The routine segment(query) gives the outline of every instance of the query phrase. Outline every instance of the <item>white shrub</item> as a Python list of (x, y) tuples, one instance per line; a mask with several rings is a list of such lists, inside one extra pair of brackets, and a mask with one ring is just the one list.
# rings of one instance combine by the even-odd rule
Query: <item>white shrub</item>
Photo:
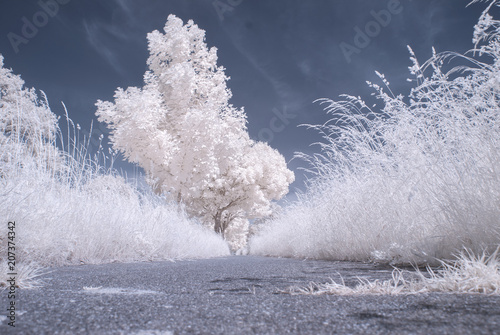
[[(384, 76), (380, 75), (386, 89), (370, 83), (382, 105), (381, 109), (370, 108), (360, 98), (348, 96), (342, 101), (322, 100), (332, 118), (328, 124), (311, 127), (323, 132), (325, 141), (321, 146), (322, 153), (312, 156), (300, 155), (312, 164), (318, 176), (310, 185), (308, 193), (270, 224), (266, 231), (251, 240), (250, 251), (256, 254), (348, 260), (370, 260), (399, 263), (415, 262), (424, 263), (436, 263), (438, 259), (450, 259), (457, 251), (467, 247), (471, 252), (492, 251), (500, 244), (500, 57), (499, 22), (491, 19), (485, 10), (477, 27), (473, 43), (480, 44), (475, 51), (477, 55), (437, 54), (421, 66), (411, 51), (413, 64), (410, 69), (417, 84), (408, 98), (393, 95)], [(443, 63), (449, 59), (457, 57), (471, 66), (455, 68), (448, 72), (444, 72)]]

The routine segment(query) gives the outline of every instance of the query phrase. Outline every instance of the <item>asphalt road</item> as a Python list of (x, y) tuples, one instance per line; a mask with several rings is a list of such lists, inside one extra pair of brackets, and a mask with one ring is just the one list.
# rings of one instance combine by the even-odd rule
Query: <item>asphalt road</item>
[(43, 277), (45, 284), (43, 288), (28, 290), (18, 290), (16, 298), (16, 328), (9, 327), (5, 316), (9, 301), (6, 290), (0, 291), (0, 334), (243, 334), (500, 334), (500, 297), (479, 295), (431, 294), (394, 296), (294, 296), (278, 292), (292, 285), (306, 285), (309, 281), (326, 282), (331, 278), (338, 279), (340, 274), (348, 284), (354, 284), (356, 276), (378, 279), (388, 279), (391, 275), (391, 268), (359, 263), (284, 259), (247, 256), (235, 256), (208, 260), (72, 266), (53, 269)]

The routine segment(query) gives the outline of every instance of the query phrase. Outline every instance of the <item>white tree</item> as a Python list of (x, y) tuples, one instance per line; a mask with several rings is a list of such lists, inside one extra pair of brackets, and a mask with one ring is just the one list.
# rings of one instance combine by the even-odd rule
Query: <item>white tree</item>
[(237, 109), (228, 102), (232, 95), (226, 84), (227, 78), (223, 67), (217, 66), (216, 48), (208, 49), (205, 40), (205, 31), (190, 21), (185, 26), (180, 18), (170, 15), (164, 28), (164, 34), (157, 31), (148, 34), (150, 56), (147, 62), (149, 69), (144, 76), (145, 86), (140, 88), (117, 89), (114, 103), (97, 101), (99, 120), (107, 123), (112, 132), (111, 139), (114, 148), (122, 152), (129, 161), (139, 164), (146, 172), (157, 193), (165, 193), (183, 204), (190, 215), (197, 217), (223, 235), (226, 228), (235, 219), (260, 217), (269, 213), (271, 201), (279, 199), (287, 193), (289, 184), (294, 181), (294, 175), (287, 167), (283, 156), (264, 143), (255, 142), (249, 138), (246, 127), (246, 116), (243, 109)]

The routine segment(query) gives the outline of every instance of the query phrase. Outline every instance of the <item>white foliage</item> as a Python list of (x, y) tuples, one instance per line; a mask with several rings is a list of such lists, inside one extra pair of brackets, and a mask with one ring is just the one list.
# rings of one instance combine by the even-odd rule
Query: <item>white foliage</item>
[(217, 234), (191, 221), (175, 204), (166, 203), (165, 199), (146, 191), (140, 192), (115, 173), (99, 164), (99, 156), (91, 156), (75, 137), (67, 142), (65, 151), (56, 146), (57, 137), (61, 134), (56, 117), (50, 110), (45, 98), (41, 103), (34, 89), (26, 89), (21, 78), (3, 67), (3, 59), (0, 55), (0, 159), (0, 216), (4, 222), (0, 227), (0, 260), (3, 265), (0, 275), (0, 285), (5, 285), (7, 246), (7, 221), (15, 221), (16, 263), (25, 264), (17, 269), (23, 273), (22, 285), (29, 286), (30, 279), (38, 275), (36, 264), (43, 266), (120, 261), (135, 261), (223, 256), (229, 254), (229, 247)]
[(18, 76), (12, 73), (10, 69), (4, 68), (3, 58), (0, 54), (0, 97), (1, 101), (0, 110), (0, 129), (3, 135), (22, 137), (26, 142), (33, 144), (41, 137), (50, 140), (55, 137), (57, 130), (57, 117), (49, 110), (47, 100), (40, 101), (34, 89), (28, 89), (24, 88), (24, 81)]
[[(487, 18), (483, 13), (474, 41), (484, 43), (474, 49), (482, 51), (480, 57), (460, 55), (453, 53), (435, 54), (421, 66), (410, 48), (413, 65), (410, 69), (415, 78), (416, 86), (408, 98), (393, 95), (385, 78), (380, 75), (384, 87), (369, 83), (382, 105), (380, 111), (369, 108), (361, 98), (348, 96), (342, 101), (322, 100), (332, 118), (327, 124), (313, 127), (325, 135), (321, 153), (313, 156), (301, 156), (310, 162), (317, 175), (306, 194), (269, 225), (265, 231), (251, 240), (249, 249), (255, 254), (352, 260), (371, 260), (396, 263), (437, 263), (437, 259), (449, 259), (464, 247), (478, 253), (485, 249), (491, 252), (500, 244), (500, 115), (500, 47), (499, 22)], [(470, 64), (445, 71), (444, 64), (450, 59), (459, 59)], [(487, 39), (481, 33), (488, 32)]]
[(283, 197), (288, 191), (288, 186), (294, 179), (293, 173), (287, 169), (285, 160), (279, 153), (263, 143), (256, 143), (250, 139), (246, 130), (246, 117), (244, 111), (237, 109), (230, 104), (231, 93), (225, 84), (229, 78), (225, 76), (223, 67), (217, 66), (216, 48), (208, 49), (205, 42), (205, 32), (190, 20), (185, 26), (180, 18), (170, 15), (164, 28), (164, 33), (154, 31), (148, 35), (150, 56), (147, 62), (149, 69), (144, 76), (145, 85), (141, 88), (132, 87), (116, 90), (114, 103), (97, 101), (99, 120), (107, 123), (112, 132), (111, 140), (115, 149), (121, 151), (132, 162), (139, 164), (146, 172), (151, 183), (158, 193), (164, 194), (184, 205), (189, 214), (202, 219), (204, 223), (213, 226), (217, 232), (222, 233), (235, 218), (251, 218), (266, 215), (269, 211), (271, 200)]
[[(23, 165), (31, 164), (40, 168), (47, 167), (51, 168), (53, 172), (61, 167), (61, 153), (53, 146), (57, 133), (57, 118), (50, 110), (46, 99), (40, 101), (34, 89), (24, 89), (24, 81), (9, 69), (3, 67), (3, 56), (0, 54), (0, 162), (6, 163), (20, 161), (16, 155), (24, 156)], [(16, 169), (16, 164), (0, 164), (0, 177), (13, 173), (6, 168)]]
[[(35, 176), (25, 174), (31, 171), (26, 171), (14, 178), (5, 181), (1, 184), (9, 193), (0, 196), (0, 212), (4, 218), (16, 221), (17, 247), (17, 259), (22, 262), (34, 262), (46, 266), (87, 263), (96, 263), (194, 258), (204, 258), (228, 255), (229, 250), (225, 242), (212, 231), (192, 222), (174, 204), (165, 204), (165, 200), (153, 194), (140, 193), (136, 190), (121, 177), (111, 175), (94, 177), (84, 184), (75, 186), (56, 182), (50, 177), (39, 174)], [(0, 251), (5, 251), (6, 243), (2, 243)], [(6, 237), (6, 230), (3, 226), (0, 230)]]

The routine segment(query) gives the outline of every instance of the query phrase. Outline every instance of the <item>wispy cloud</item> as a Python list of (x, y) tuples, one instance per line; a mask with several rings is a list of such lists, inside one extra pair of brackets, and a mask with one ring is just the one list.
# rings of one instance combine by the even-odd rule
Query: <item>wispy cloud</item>
[(97, 17), (93, 17), (90, 19), (84, 19), (83, 24), (87, 40), (92, 48), (118, 73), (123, 76), (126, 76), (127, 71), (122, 65), (120, 60), (123, 56), (122, 51), (119, 46), (129, 42), (137, 37), (137, 30), (138, 22), (134, 12), (133, 6), (129, 0), (113, 0), (114, 4), (109, 6), (114, 7), (112, 15), (113, 20), (107, 20)]
[(117, 72), (122, 75), (125, 75), (125, 70), (119, 64), (119, 59), (115, 52), (114, 48), (109, 46), (109, 44), (104, 41), (103, 36), (103, 32), (110, 31), (106, 27), (99, 23), (93, 22), (84, 21), (83, 23), (86, 34), (87, 40), (89, 43), (98, 54), (107, 61), (110, 66)]

